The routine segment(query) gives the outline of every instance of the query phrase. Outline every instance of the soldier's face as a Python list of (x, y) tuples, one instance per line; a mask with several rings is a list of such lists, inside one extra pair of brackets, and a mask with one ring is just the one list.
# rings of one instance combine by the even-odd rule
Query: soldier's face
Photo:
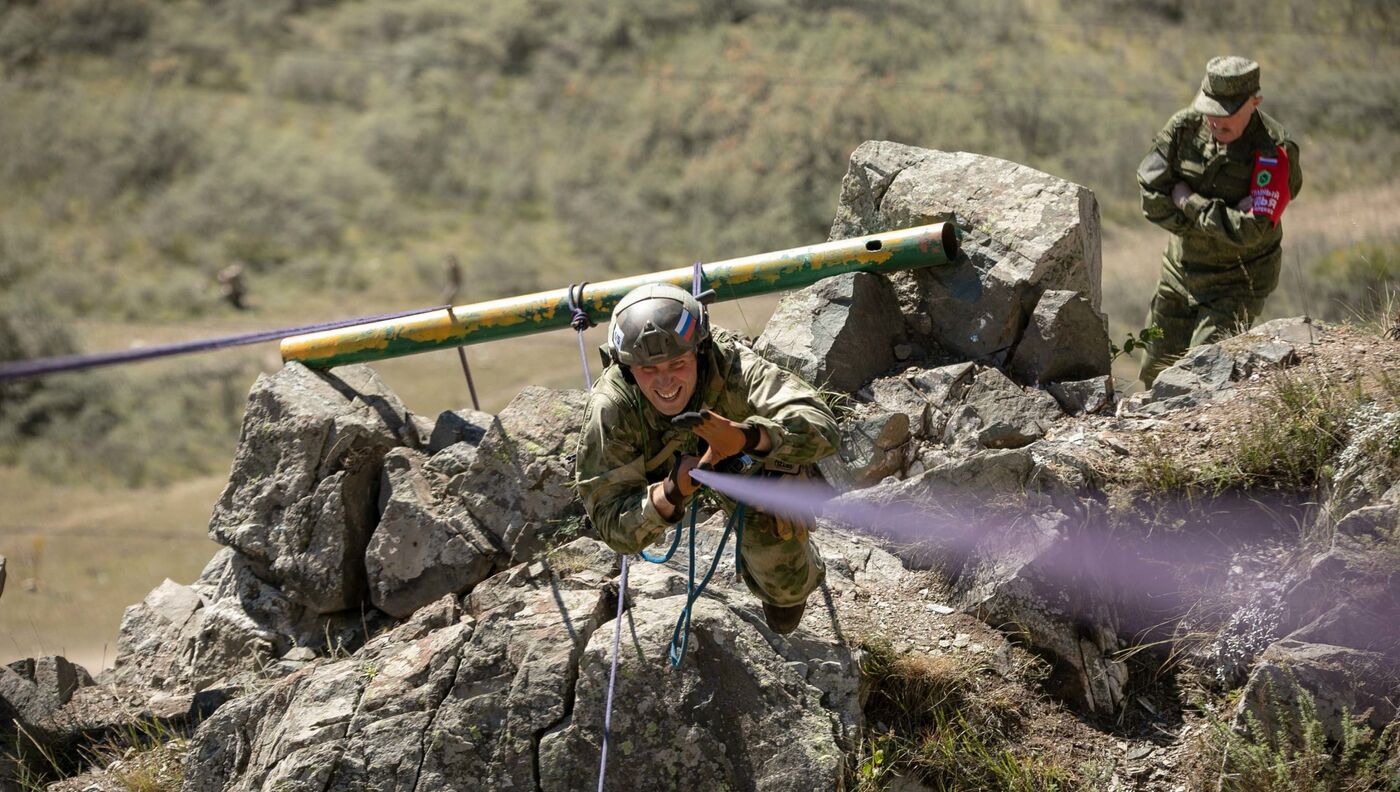
[(695, 390), (698, 376), (697, 361), (694, 351), (689, 351), (680, 356), (653, 366), (633, 366), (632, 372), (637, 384), (647, 399), (662, 415), (671, 416), (680, 414), (689, 402)]
[(1260, 97), (1254, 96), (1247, 101), (1235, 113), (1229, 116), (1205, 116), (1213, 138), (1219, 143), (1226, 144), (1233, 142), (1241, 137), (1248, 125), (1260, 101)]

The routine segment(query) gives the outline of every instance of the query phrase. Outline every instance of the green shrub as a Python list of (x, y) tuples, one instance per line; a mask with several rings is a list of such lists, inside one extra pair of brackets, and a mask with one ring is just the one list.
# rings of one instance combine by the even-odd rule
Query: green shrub
[(384, 177), (356, 159), (289, 135), (268, 141), (251, 136), (216, 151), (211, 162), (199, 172), (168, 190), (146, 210), (143, 224), (161, 251), (180, 262), (198, 258), (244, 261), (257, 271), (319, 252), (340, 250), (356, 228), (373, 228), (376, 233), (392, 234), (395, 223), (392, 188)]
[(1339, 321), (1361, 317), (1373, 316), (1379, 312), (1388, 312), (1392, 307), (1392, 295), (1400, 292), (1400, 238), (1382, 241), (1365, 241), (1344, 247), (1327, 254), (1313, 267), (1309, 277), (1316, 285), (1316, 290), (1325, 296), (1326, 300), (1319, 308), (1321, 318), (1330, 321)]
[(351, 58), (311, 52), (283, 55), (276, 60), (266, 80), (269, 93), (280, 98), (312, 103), (341, 103), (357, 109), (364, 109), (369, 86), (369, 72), (363, 63)]
[(1400, 720), (1394, 721), (1378, 735), (1361, 718), (1342, 711), (1342, 740), (1334, 746), (1326, 739), (1313, 694), (1290, 680), (1286, 683), (1294, 687), (1293, 704), (1282, 704), (1271, 682), (1267, 692), (1271, 726), (1266, 726), (1250, 713), (1246, 713), (1242, 731), (1217, 715), (1210, 716), (1188, 779), (1191, 789), (1216, 792), (1359, 792), (1396, 789), (1400, 782)]
[(153, 24), (155, 15), (148, 0), (53, 0), (31, 6), (17, 5), (10, 9), (0, 9), (0, 62), (25, 65), (37, 63), (46, 56), (70, 52), (109, 54), (125, 45), (145, 39)]
[(14, 188), (43, 191), (51, 202), (65, 207), (86, 206), (96, 208), (126, 193), (140, 201), (154, 194), (179, 177), (194, 170), (204, 155), (204, 142), (199, 123), (182, 103), (164, 93), (119, 92), (107, 95), (81, 85), (63, 82), (36, 93), (0, 83), (0, 102), (17, 112), (0, 114), (0, 135), (8, 144), (0, 149), (0, 181)]

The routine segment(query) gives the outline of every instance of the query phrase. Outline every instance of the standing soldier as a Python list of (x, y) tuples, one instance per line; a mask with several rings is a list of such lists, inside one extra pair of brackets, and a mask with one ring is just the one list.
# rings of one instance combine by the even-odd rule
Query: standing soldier
[(1161, 275), (1147, 321), (1162, 330), (1161, 337), (1149, 344), (1140, 377), (1147, 387), (1189, 347), (1225, 338), (1251, 326), (1278, 283), (1282, 260), (1280, 219), (1284, 206), (1301, 188), (1302, 176), (1297, 147), (1277, 121), (1257, 109), (1261, 101), (1259, 64), (1243, 57), (1229, 56), (1210, 59), (1202, 85), (1191, 107), (1177, 112), (1159, 133), (1137, 172), (1144, 217), (1172, 233), (1164, 256)]
[(245, 300), (247, 292), (243, 277), (243, 269), (240, 263), (233, 263), (220, 270), (217, 274), (217, 281), (220, 287), (222, 298), (238, 311), (246, 310)]
[[(612, 312), (606, 354), (611, 363), (590, 392), (577, 452), (576, 482), (586, 510), (603, 540), (619, 553), (635, 554), (660, 538), (670, 524), (678, 522), (699, 486), (688, 473), (698, 465), (746, 463), (755, 475), (804, 475), (806, 466), (834, 452), (839, 436), (834, 415), (810, 385), (761, 358), (722, 329), (711, 333), (705, 306), (680, 287), (654, 283), (630, 291)], [(825, 564), (809, 537), (810, 525), (747, 509), (740, 550), (743, 580), (762, 604), (768, 626), (780, 635), (798, 627), (809, 594), (824, 581)], [(732, 513), (737, 504), (720, 496), (721, 507)]]

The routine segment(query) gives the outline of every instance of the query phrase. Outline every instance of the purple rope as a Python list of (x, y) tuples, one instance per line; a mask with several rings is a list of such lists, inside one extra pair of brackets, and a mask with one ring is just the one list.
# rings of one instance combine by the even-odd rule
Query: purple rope
[(619, 588), (617, 613), (615, 620), (611, 667), (606, 697), (603, 738), (602, 742), (598, 788), (598, 792), (603, 792), (605, 782), (612, 707), (617, 672), (622, 618), (627, 587), (628, 571), (628, 557), (619, 553), (621, 560), (621, 570)]
[(400, 318), (442, 309), (449, 306), (420, 309), (315, 324), (155, 346), (117, 352), (83, 354), (0, 363), (0, 382), (84, 369), (129, 363), (177, 355), (208, 351), (281, 339), (291, 336), (336, 329), (361, 324)]
[(571, 315), (570, 324), (577, 333), (581, 359), (587, 389), (591, 391), (592, 385), (591, 374), (588, 364), (584, 336), (584, 331), (596, 325), (581, 306), (583, 299), (583, 292), (588, 282), (577, 284), (570, 284), (567, 291), (567, 305)]

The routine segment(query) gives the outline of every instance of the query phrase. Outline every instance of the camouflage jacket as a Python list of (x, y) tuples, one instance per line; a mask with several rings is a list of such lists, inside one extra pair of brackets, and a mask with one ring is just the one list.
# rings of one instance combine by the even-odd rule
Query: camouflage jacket
[[(699, 453), (699, 438), (689, 431), (677, 429), (649, 403), (638, 388), (624, 379), (620, 366), (610, 366), (594, 385), (586, 408), (576, 454), (575, 484), (600, 537), (618, 552), (635, 553), (656, 541), (670, 524), (652, 505), (647, 487), (667, 476), (677, 455)], [(769, 465), (800, 466), (832, 454), (840, 442), (835, 417), (811, 385), (761, 358), (724, 331), (715, 331), (713, 350), (701, 367), (697, 389), (686, 410), (708, 408), (732, 420), (756, 424), (766, 431), (773, 446), (766, 454), (750, 454), (755, 460)]]
[[(1155, 138), (1153, 146), (1137, 171), (1144, 217), (1173, 233), (1166, 255), (1173, 261), (1215, 267), (1230, 267), (1279, 252), (1283, 225), (1274, 226), (1269, 219), (1237, 210), (1236, 205), (1250, 193), (1256, 152), (1272, 155), (1278, 145), (1285, 147), (1290, 163), (1289, 188), (1295, 198), (1302, 187), (1302, 174), (1298, 148), (1278, 122), (1258, 110), (1240, 138), (1229, 144), (1218, 144), (1213, 138), (1202, 114), (1187, 108), (1175, 114)], [(1184, 181), (1197, 193), (1187, 201), (1184, 210), (1176, 208), (1170, 197), (1175, 184)]]

